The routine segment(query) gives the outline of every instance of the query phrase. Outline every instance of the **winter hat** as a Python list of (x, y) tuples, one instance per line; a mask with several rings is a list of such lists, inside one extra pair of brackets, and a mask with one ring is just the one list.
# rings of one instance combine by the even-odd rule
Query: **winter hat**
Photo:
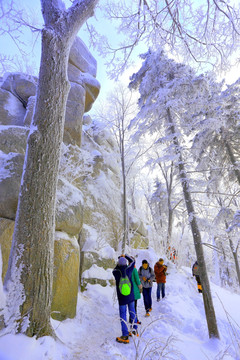
[(142, 260), (142, 264), (148, 264), (148, 261), (146, 260)]
[(124, 257), (120, 257), (118, 261), (118, 265), (120, 266), (124, 266), (127, 265), (127, 259)]

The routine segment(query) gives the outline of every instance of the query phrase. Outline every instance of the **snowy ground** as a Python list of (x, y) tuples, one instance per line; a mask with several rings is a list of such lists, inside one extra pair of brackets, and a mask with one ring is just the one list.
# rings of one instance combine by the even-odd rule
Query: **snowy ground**
[(48, 337), (37, 340), (26, 337), (22, 335), (0, 334), (0, 360), (93, 360), (140, 359), (145, 360), (149, 359), (196, 360), (240, 360), (240, 296), (232, 293), (213, 284), (211, 286), (221, 340), (209, 340), (202, 299), (202, 295), (197, 292), (196, 282), (191, 276), (191, 269), (185, 267), (179, 270), (173, 265), (168, 271), (165, 300), (156, 303), (156, 283), (153, 288), (153, 309), (149, 318), (144, 317), (144, 310), (142, 298), (138, 303), (139, 319), (143, 322), (139, 329), (140, 337), (131, 339), (129, 344), (120, 344), (115, 341), (116, 336), (121, 335), (120, 324), (118, 317), (118, 307), (115, 290), (111, 286), (104, 287), (97, 285), (88, 285), (87, 291), (79, 295), (77, 318), (63, 322), (53, 321), (53, 325), (59, 338), (58, 343)]

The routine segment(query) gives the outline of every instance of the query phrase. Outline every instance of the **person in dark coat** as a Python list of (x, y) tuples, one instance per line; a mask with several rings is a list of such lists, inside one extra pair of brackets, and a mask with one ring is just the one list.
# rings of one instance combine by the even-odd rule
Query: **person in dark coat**
[(200, 276), (199, 270), (199, 266), (197, 261), (193, 264), (192, 269), (192, 275), (195, 276), (196, 282), (197, 280), (198, 292), (201, 293), (202, 293), (202, 288)]
[[(138, 335), (137, 330), (137, 319), (135, 311), (135, 304), (134, 289), (131, 278), (133, 270), (135, 265), (135, 261), (127, 255), (123, 255), (119, 257), (117, 265), (113, 271), (113, 276), (115, 277), (117, 294), (119, 305), (120, 323), (121, 321), (122, 336), (116, 338), (116, 341), (123, 343), (129, 343), (129, 332), (127, 324), (127, 306), (129, 312), (131, 323), (134, 323), (133, 330), (130, 334)], [(120, 278), (125, 276), (127, 275), (131, 283), (131, 291), (129, 295), (124, 295), (120, 293), (119, 286)]]
[(154, 267), (154, 271), (157, 284), (157, 301), (160, 301), (160, 292), (161, 294), (163, 299), (165, 296), (165, 291), (166, 275), (167, 267), (168, 266), (164, 265), (164, 261), (161, 257), (158, 262), (157, 261)]
[(149, 265), (148, 261), (147, 260), (143, 260), (142, 262), (142, 266), (140, 267), (138, 271), (139, 277), (143, 287), (143, 296), (144, 304), (146, 312), (146, 316), (150, 316), (149, 312), (152, 311), (152, 299), (151, 295), (152, 291), (153, 281), (155, 277), (153, 270)]

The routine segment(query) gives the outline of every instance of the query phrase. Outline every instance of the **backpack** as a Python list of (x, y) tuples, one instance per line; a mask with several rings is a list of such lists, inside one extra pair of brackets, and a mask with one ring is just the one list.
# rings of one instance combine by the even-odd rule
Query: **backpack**
[(130, 280), (128, 276), (126, 275), (125, 277), (121, 276), (119, 283), (119, 290), (122, 295), (126, 296), (130, 295), (131, 291), (131, 285), (132, 287)]
[[(141, 265), (140, 267), (139, 271), (140, 269), (139, 275), (142, 276), (142, 271), (143, 267)], [(152, 273), (152, 268), (149, 266), (148, 268), (150, 273)]]
[(193, 275), (199, 275), (199, 265), (195, 263), (193, 267)]

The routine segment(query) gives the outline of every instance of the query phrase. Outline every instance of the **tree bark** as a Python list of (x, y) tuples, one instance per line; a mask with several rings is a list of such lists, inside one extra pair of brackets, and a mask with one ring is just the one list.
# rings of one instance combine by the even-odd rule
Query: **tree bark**
[(168, 216), (167, 235), (166, 241), (165, 248), (168, 249), (171, 243), (172, 232), (173, 220), (173, 210), (171, 202), (172, 187), (173, 181), (173, 161), (171, 164), (171, 169), (169, 177), (169, 179), (168, 180), (168, 175), (166, 170), (164, 170), (160, 162), (159, 165), (159, 166), (162, 172), (163, 178), (164, 176), (167, 192), (167, 196)]
[(237, 251), (238, 253), (238, 245), (235, 250), (234, 247), (231, 237), (230, 239), (230, 236), (228, 236), (229, 240), (230, 246), (234, 260), (236, 269), (237, 277), (239, 285), (240, 287), (240, 270), (238, 258)]
[(190, 192), (188, 184), (188, 180), (183, 161), (182, 155), (177, 136), (176, 137), (175, 127), (171, 115), (170, 109), (167, 109), (167, 116), (169, 124), (169, 128), (173, 136), (173, 143), (175, 147), (176, 154), (178, 155), (178, 162), (179, 174), (181, 181), (186, 206), (194, 242), (195, 249), (200, 271), (200, 277), (202, 285), (203, 292), (202, 292), (207, 323), (208, 327), (209, 337), (212, 338), (219, 338), (219, 334), (217, 324), (214, 307), (213, 305), (210, 286), (208, 278), (203, 249), (200, 231), (198, 227)]
[(121, 161), (122, 171), (123, 191), (123, 231), (122, 250), (122, 254), (126, 253), (125, 252), (126, 244), (130, 245), (129, 244), (129, 240), (128, 221), (128, 217), (127, 196), (127, 189), (126, 178), (125, 157), (125, 150), (124, 121), (124, 117), (122, 117), (121, 122), (120, 134), (119, 135), (121, 146), (120, 145)]
[[(240, 241), (239, 243), (239, 240), (235, 249), (234, 246), (232, 239), (228, 233), (228, 238), (231, 251), (234, 259), (236, 270), (239, 286), (240, 284), (240, 269), (239, 265), (238, 256), (237, 254)], [(227, 230), (229, 227), (229, 225), (227, 221), (225, 221), (225, 226)]]
[(84, 2), (75, 3), (68, 11), (61, 12), (53, 0), (42, 0), (42, 9), (45, 25), (42, 31), (42, 51), (35, 109), (28, 140), (18, 204), (11, 252), (5, 284), (8, 294), (9, 319), (12, 318), (16, 324), (16, 331), (25, 333), (29, 336), (35, 336), (55, 335), (50, 322), (53, 273), (54, 238), (55, 226), (55, 204), (61, 145), (63, 137), (66, 104), (70, 86), (67, 76), (68, 59), (70, 48), (80, 27), (93, 12), (97, 0), (88, 0)]
[(238, 168), (238, 165), (233, 152), (231, 147), (228, 141), (226, 140), (224, 140), (224, 143), (228, 154), (232, 165), (233, 165), (234, 169), (234, 172), (237, 179), (239, 186), (240, 184), (240, 172)]

